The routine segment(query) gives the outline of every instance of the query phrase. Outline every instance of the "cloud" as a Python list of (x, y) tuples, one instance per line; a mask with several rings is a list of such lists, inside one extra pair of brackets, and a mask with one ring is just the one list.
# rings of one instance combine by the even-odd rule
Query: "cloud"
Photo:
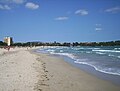
[(55, 20), (67, 20), (69, 18), (65, 16), (63, 16), (55, 18)]
[(27, 0), (12, 0), (13, 2), (17, 4), (21, 4), (25, 2)]
[(102, 24), (99, 23), (94, 25), (96, 26), (95, 30), (97, 31), (101, 31), (102, 29)]
[(15, 5), (19, 5), (23, 4), (28, 0), (0, 0), (1, 5), (0, 3), (0, 9), (5, 10), (10, 10), (13, 9), (9, 6), (15, 7)]
[(97, 26), (102, 26), (102, 24), (94, 24)]
[(120, 7), (111, 7), (113, 8), (106, 9), (105, 12), (110, 13), (116, 13), (120, 12)]
[(0, 3), (0, 9), (3, 10), (10, 10), (11, 8), (7, 5), (1, 5)]
[(101, 31), (103, 29), (100, 27), (96, 27), (95, 30), (97, 31)]
[(74, 13), (76, 14), (84, 16), (84, 15), (88, 15), (88, 11), (83, 9), (79, 9), (81, 10), (78, 10)]
[(30, 9), (34, 10), (39, 8), (39, 5), (35, 4), (31, 2), (27, 2), (29, 3), (26, 3), (25, 7), (29, 9)]
[(21, 4), (27, 1), (25, 0), (0, 0), (1, 3), (9, 4), (13, 3), (17, 4)]

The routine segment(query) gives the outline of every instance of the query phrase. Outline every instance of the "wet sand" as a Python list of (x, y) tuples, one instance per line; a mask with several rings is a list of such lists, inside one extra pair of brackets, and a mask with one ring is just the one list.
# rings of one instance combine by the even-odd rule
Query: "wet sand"
[(61, 59), (54, 56), (52, 56), (48, 54), (36, 54), (39, 55), (39, 60), (41, 60), (44, 64), (46, 72), (47, 70), (46, 75), (46, 79), (42, 82), (47, 85), (44, 86), (38, 85), (38, 88), (43, 89), (43, 91), (120, 91), (120, 87), (113, 84), (107, 81), (99, 79), (98, 78), (87, 73), (83, 71), (72, 66), (66, 62), (61, 58)]
[(32, 49), (28, 50), (25, 48), (17, 48), (10, 50), (10, 52), (5, 51), (4, 49), (0, 49), (0, 91), (120, 91), (120, 86), (115, 85), (107, 81), (99, 79), (98, 78), (87, 73), (81, 70), (74, 67), (67, 63), (61, 58), (55, 57), (48, 54), (46, 54), (36, 53), (31, 50)]

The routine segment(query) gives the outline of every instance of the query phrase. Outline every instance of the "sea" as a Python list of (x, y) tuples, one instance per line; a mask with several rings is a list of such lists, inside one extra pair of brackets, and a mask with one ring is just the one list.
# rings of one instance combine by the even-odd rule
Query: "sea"
[(66, 61), (74, 66), (75, 66), (92, 74), (103, 79), (109, 80), (115, 83), (120, 84), (120, 46), (100, 46), (94, 47), (88, 46), (82, 47), (84, 46), (70, 47), (62, 47), (56, 46), (58, 47), (46, 47), (38, 49), (37, 52), (48, 53), (52, 55), (59, 56), (59, 57), (63, 57)]

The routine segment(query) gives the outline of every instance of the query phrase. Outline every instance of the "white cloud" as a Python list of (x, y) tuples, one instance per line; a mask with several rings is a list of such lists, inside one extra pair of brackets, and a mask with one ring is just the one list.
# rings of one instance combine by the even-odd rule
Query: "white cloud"
[(12, 0), (13, 2), (17, 4), (21, 4), (25, 2), (27, 0)]
[(74, 13), (76, 14), (84, 16), (84, 15), (88, 15), (88, 11), (83, 9), (79, 9), (81, 10), (78, 10)]
[(1, 5), (0, 3), (0, 9), (5, 10), (10, 10), (11, 8), (7, 5)]
[(96, 28), (94, 29), (97, 31), (101, 31), (102, 29), (102, 24), (98, 23), (96, 24), (95, 25)]
[(13, 3), (17, 4), (21, 4), (27, 1), (25, 0), (0, 0), (1, 3), (9, 4)]
[(33, 2), (28, 2), (27, 4), (26, 2), (26, 6), (25, 4), (26, 8), (34, 10), (39, 8), (39, 5), (32, 3)]
[(69, 18), (65, 16), (63, 16), (55, 18), (55, 20), (67, 20)]
[(97, 26), (101, 26), (103, 24), (94, 24)]
[(97, 31), (101, 31), (103, 29), (99, 27), (98, 29), (98, 27), (94, 29)]
[(112, 13), (116, 13), (120, 12), (120, 7), (111, 7), (113, 8), (106, 9), (105, 12)]

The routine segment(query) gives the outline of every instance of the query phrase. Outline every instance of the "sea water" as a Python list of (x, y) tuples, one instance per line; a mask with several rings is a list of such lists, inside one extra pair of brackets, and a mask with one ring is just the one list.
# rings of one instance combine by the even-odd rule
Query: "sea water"
[(73, 60), (73, 63), (79, 65), (84, 65), (93, 67), (96, 71), (101, 72), (107, 74), (115, 75), (120, 76), (120, 46), (116, 46), (112, 47), (114, 46), (97, 47), (92, 47), (88, 46), (84, 47), (78, 46), (80, 47), (47, 47), (37, 50), (38, 52), (42, 52), (49, 53), (55, 55), (59, 55), (68, 57)]

